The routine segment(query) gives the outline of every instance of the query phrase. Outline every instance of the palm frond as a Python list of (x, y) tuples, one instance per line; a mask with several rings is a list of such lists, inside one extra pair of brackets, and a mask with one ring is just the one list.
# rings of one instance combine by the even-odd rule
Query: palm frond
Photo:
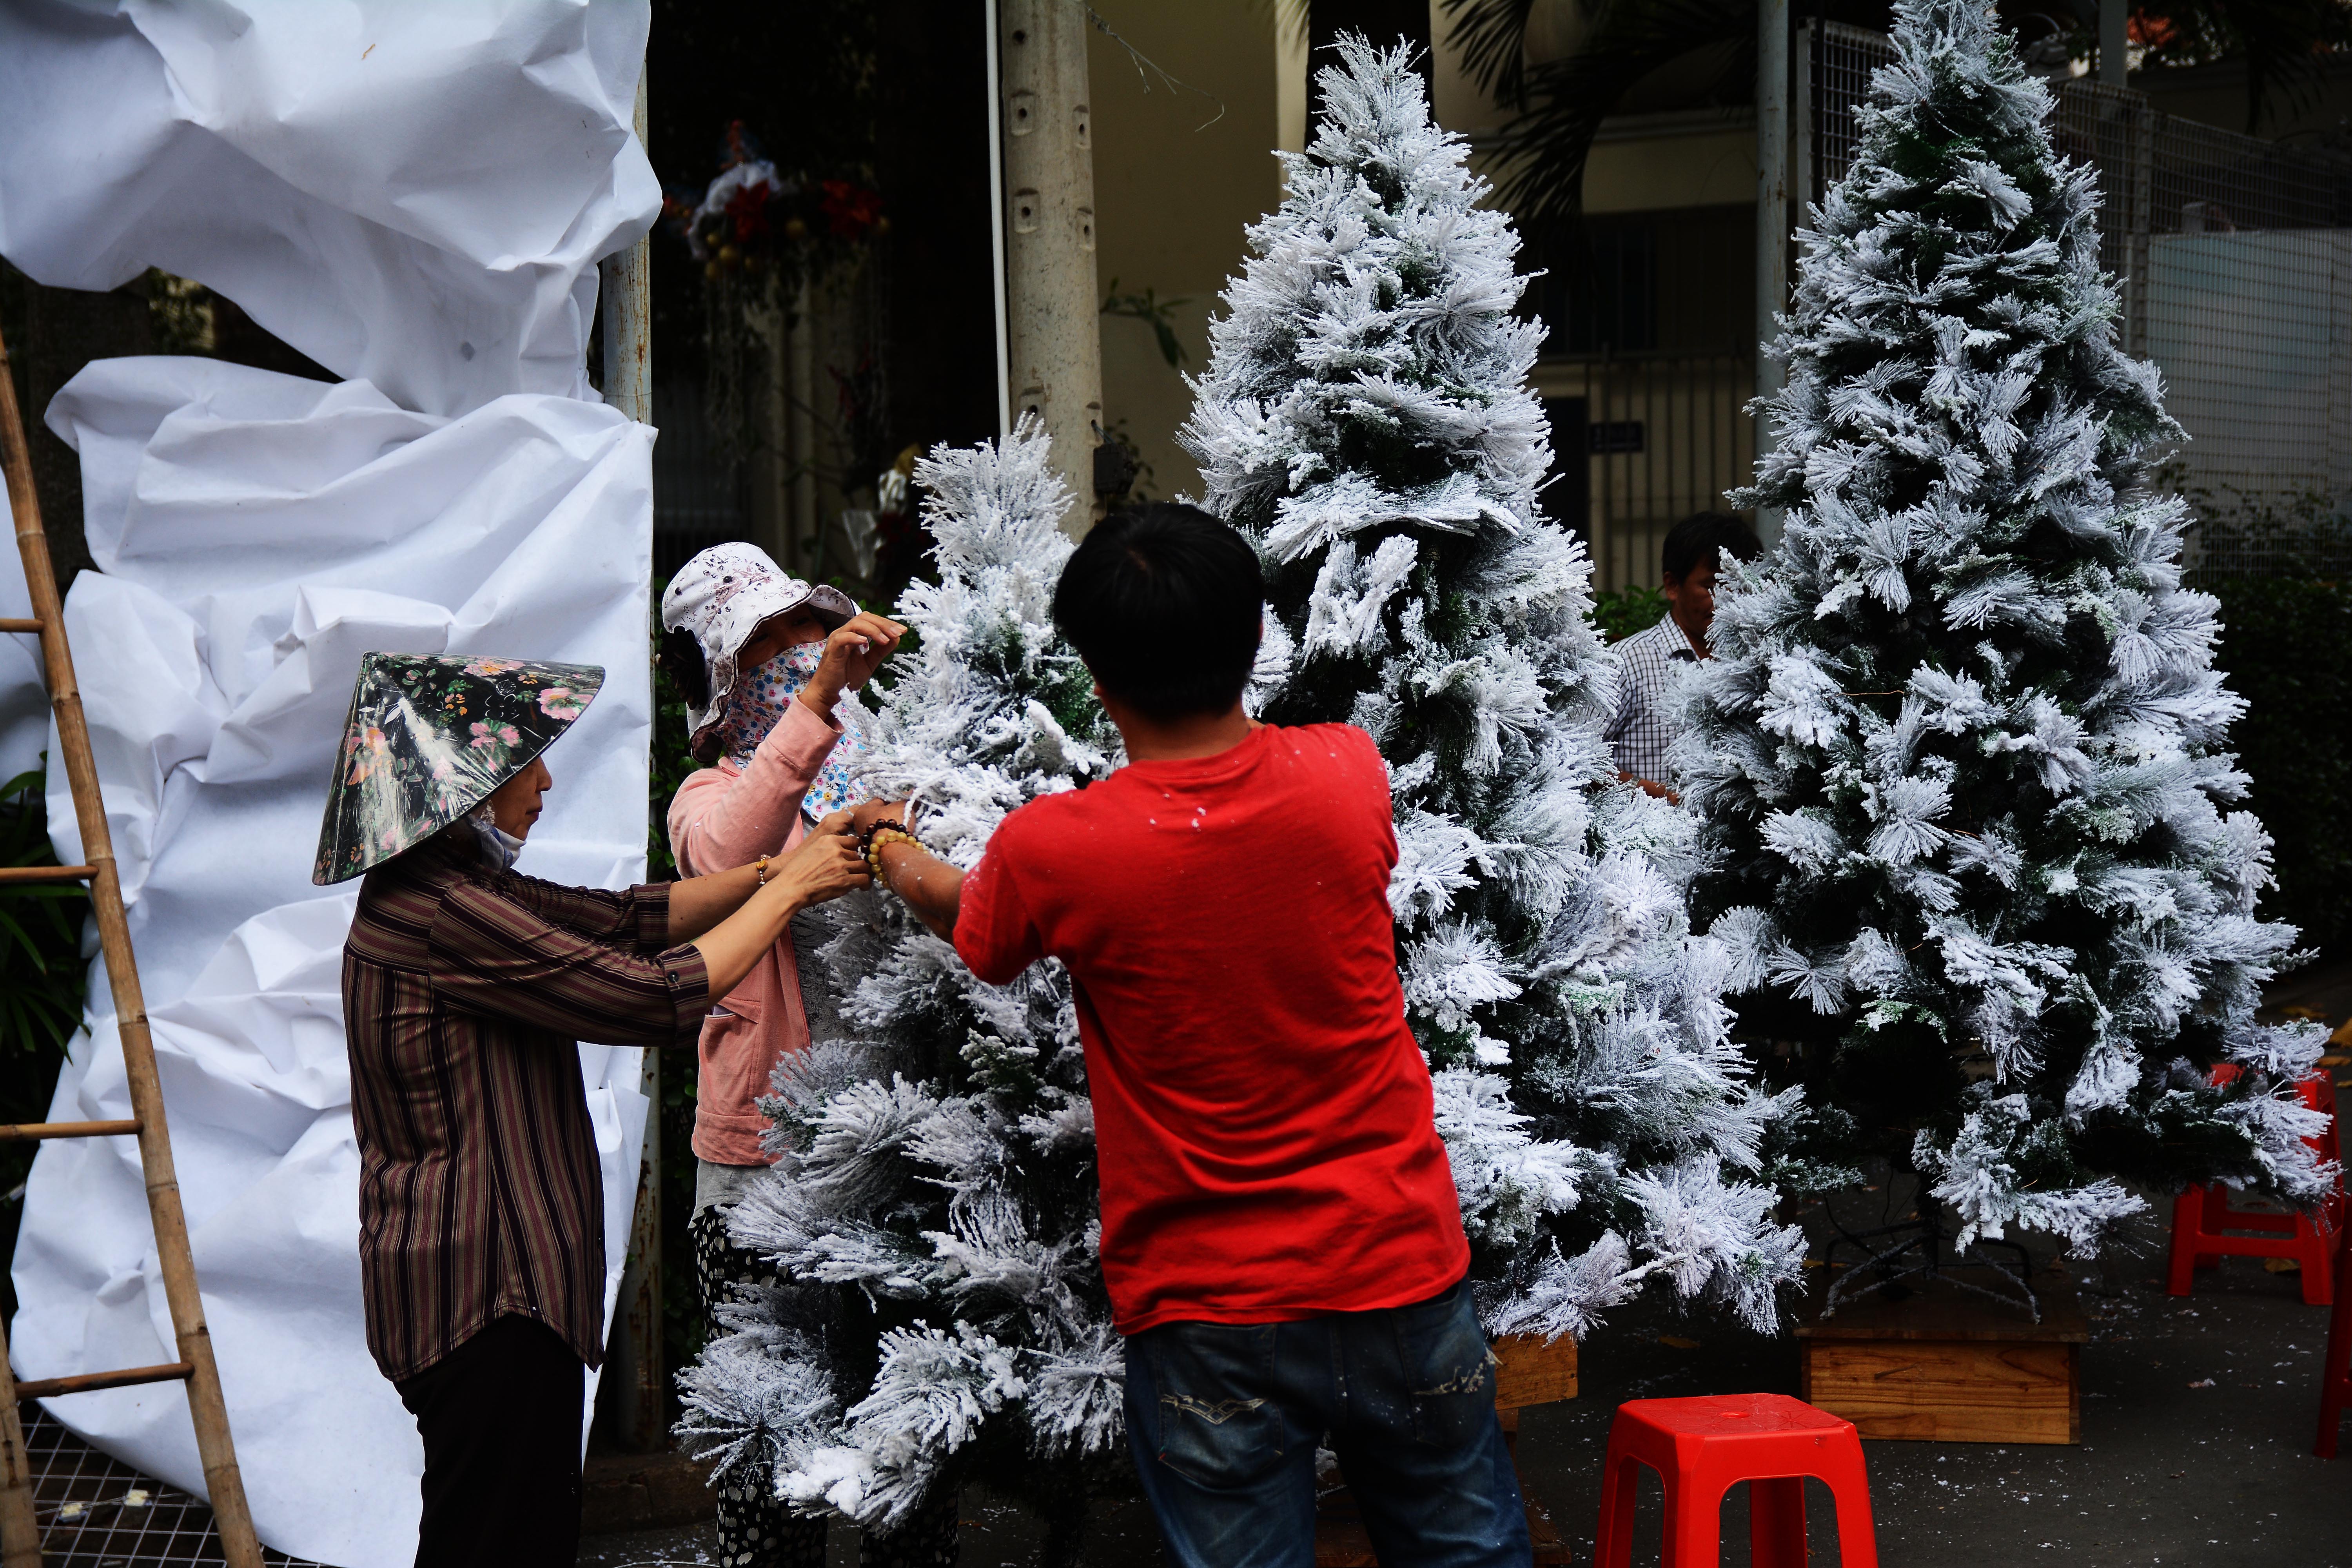
[[(39, 1083), (54, 1077), (54, 1064), (80, 1024), (87, 963), (80, 951), (79, 918), (87, 908), (87, 889), (71, 885), (28, 885), (0, 889), (0, 1100), (22, 1111), (46, 1097)], [(43, 773), (36, 769), (0, 784), (0, 864), (25, 867), (58, 864), (48, 836)]]
[[(1751, 73), (1755, 14), (1752, 0), (1606, 0), (1576, 52), (1556, 59), (1522, 66), (1524, 109), (1505, 126), (1498, 140), (1498, 198), (1533, 230), (1575, 219), (1582, 208), (1582, 176), (1596, 132), (1629, 87), (1654, 70), (1703, 47), (1730, 42), (1743, 47), (1726, 69)], [(1473, 0), (1500, 8), (1517, 0)]]
[(1537, 0), (1442, 0), (1442, 8), (1449, 22), (1448, 43), (1457, 53), (1464, 68), (1498, 105), (1515, 110), (1526, 107), (1524, 77), (1528, 28)]

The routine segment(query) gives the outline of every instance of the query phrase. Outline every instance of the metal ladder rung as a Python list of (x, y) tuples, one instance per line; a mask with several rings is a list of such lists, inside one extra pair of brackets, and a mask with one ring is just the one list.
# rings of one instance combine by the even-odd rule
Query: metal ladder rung
[(42, 630), (43, 624), (38, 618), (0, 617), (0, 633), (37, 633)]
[(16, 1383), (15, 1392), (19, 1402), (120, 1387), (173, 1381), (184, 1382), (195, 1373), (193, 1363), (180, 1362), (165, 1364)]
[(97, 875), (97, 868), (88, 865), (65, 866), (22, 866), (0, 867), (0, 886), (23, 883), (38, 884), (89, 880)]
[(0, 1141), (34, 1141), (54, 1139), (135, 1135), (142, 1130), (142, 1123), (137, 1119), (125, 1120), (0, 1125)]

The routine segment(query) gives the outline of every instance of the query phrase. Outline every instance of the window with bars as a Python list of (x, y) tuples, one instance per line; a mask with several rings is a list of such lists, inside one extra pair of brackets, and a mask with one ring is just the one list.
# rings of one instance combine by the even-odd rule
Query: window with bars
[(1544, 353), (1554, 358), (1652, 353), (1715, 354), (1744, 351), (1753, 328), (1753, 208), (1739, 205), (1674, 209), (1589, 217), (1580, 235), (1533, 249), (1527, 264), (1543, 272), (1528, 291), (1528, 304), (1550, 328)]
[(1531, 290), (1533, 306), (1550, 330), (1546, 352), (1556, 354), (1642, 352), (1657, 347), (1657, 235), (1649, 214), (1628, 217), (1594, 217), (1540, 244), (1536, 259), (1543, 273)]

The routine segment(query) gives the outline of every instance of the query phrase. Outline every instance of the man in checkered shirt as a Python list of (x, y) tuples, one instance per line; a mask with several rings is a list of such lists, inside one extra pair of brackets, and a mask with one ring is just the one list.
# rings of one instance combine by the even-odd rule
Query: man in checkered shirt
[(1679, 667), (1710, 657), (1706, 638), (1714, 611), (1714, 592), (1723, 552), (1745, 562), (1760, 554), (1760, 543), (1748, 525), (1735, 516), (1706, 511), (1683, 520), (1666, 535), (1662, 551), (1662, 579), (1669, 613), (1656, 624), (1619, 642), (1622, 686), (1617, 710), (1603, 735), (1612, 747), (1621, 778), (1656, 796), (1676, 798), (1670, 785), (1667, 751), (1675, 732), (1675, 719), (1664, 702)]

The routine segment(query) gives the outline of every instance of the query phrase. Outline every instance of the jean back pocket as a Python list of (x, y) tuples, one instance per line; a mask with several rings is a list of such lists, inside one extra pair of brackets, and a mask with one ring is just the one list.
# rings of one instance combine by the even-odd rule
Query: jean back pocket
[(1212, 1488), (1242, 1488), (1271, 1473), (1283, 1458), (1283, 1427), (1274, 1376), (1276, 1326), (1181, 1322), (1149, 1331), (1143, 1337), (1156, 1394), (1154, 1453), (1160, 1461), (1195, 1483)]

